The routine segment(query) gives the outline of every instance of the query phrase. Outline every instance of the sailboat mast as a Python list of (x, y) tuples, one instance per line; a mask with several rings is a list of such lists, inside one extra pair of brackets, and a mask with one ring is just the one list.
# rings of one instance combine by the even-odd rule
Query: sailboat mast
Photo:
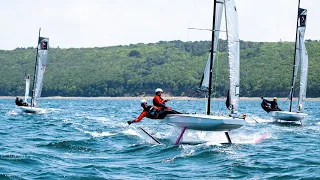
[(211, 107), (211, 97), (212, 81), (212, 74), (213, 58), (214, 48), (215, 26), (216, 7), (216, 0), (214, 0), (213, 18), (212, 29), (212, 37), (211, 44), (210, 61), (210, 65), (209, 82), (208, 96), (207, 111), (207, 115), (210, 115)]
[(34, 107), (34, 102), (35, 96), (34, 98), (35, 93), (34, 90), (35, 92), (34, 86), (35, 88), (36, 75), (38, 59), (38, 52), (39, 40), (40, 36), (41, 28), (39, 28), (39, 32), (37, 44), (36, 57), (35, 65), (34, 76), (33, 82), (32, 93), (31, 103), (31, 107)]
[(294, 78), (295, 74), (296, 62), (295, 60), (296, 56), (297, 40), (298, 36), (298, 26), (299, 12), (300, 4), (300, 0), (298, 2), (298, 10), (297, 17), (296, 32), (295, 44), (294, 59), (293, 69), (292, 80), (290, 95), (290, 103), (289, 112), (293, 111), (292, 110), (292, 105), (294, 86)]

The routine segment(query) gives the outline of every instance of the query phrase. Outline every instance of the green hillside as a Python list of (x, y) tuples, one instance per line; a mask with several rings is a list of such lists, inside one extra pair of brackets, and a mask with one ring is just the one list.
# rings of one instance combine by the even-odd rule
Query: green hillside
[[(49, 51), (47, 71), (46, 71), (42, 96), (83, 96), (87, 97), (102, 96), (123, 96), (152, 95), (155, 88), (160, 87), (172, 95), (181, 95), (192, 96), (199, 84), (207, 58), (210, 45), (210, 41), (192, 42), (173, 41), (167, 42), (161, 41), (157, 43), (143, 44), (134, 44), (127, 46), (99, 47), (91, 48), (72, 48), (68, 49), (52, 48)], [(241, 96), (251, 97), (264, 96), (277, 96), (284, 97), (288, 96), (291, 81), (294, 47), (294, 42), (247, 42), (241, 41)], [(34, 48), (18, 48), (14, 50), (0, 50), (0, 96), (20, 96), (24, 94), (24, 76), (25, 70), (33, 76), (36, 52)], [(320, 41), (309, 41), (305, 43), (309, 54), (309, 68), (307, 97), (320, 97), (320, 77), (319, 73), (320, 65)], [(214, 73), (218, 75), (213, 81), (215, 85), (214, 90), (217, 96), (225, 96), (228, 86), (227, 50), (226, 41), (220, 40), (218, 56)]]

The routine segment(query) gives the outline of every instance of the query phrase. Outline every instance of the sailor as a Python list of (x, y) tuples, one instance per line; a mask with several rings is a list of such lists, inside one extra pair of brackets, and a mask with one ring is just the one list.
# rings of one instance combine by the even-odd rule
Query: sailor
[(28, 106), (28, 103), (27, 102), (23, 102), (23, 100), (18, 98), (17, 96), (15, 102), (17, 106)]
[(267, 103), (270, 103), (270, 111), (281, 111), (281, 110), (278, 106), (277, 101), (277, 97), (275, 97), (274, 96), (273, 101), (270, 101), (266, 100)]
[(18, 98), (17, 96), (15, 102), (17, 106), (23, 106), (23, 100)]
[(269, 104), (268, 104), (266, 99), (263, 98), (265, 97), (261, 97), (262, 101), (261, 106), (265, 111), (269, 113), (271, 110), (271, 108)]
[(144, 99), (143, 98), (140, 102), (143, 109), (143, 110), (139, 116), (135, 119), (132, 121), (128, 121), (126, 122), (130, 125), (132, 123), (139, 122), (145, 117), (152, 119), (164, 119), (167, 114), (177, 114), (177, 112), (170, 110), (165, 110), (167, 109), (160, 110), (156, 107), (151, 105), (148, 105), (146, 100)]
[(29, 102), (23, 102), (23, 106), (29, 106), (28, 103)]
[(171, 101), (168, 99), (164, 100), (161, 96), (163, 92), (164, 91), (160, 88), (157, 88), (155, 91), (156, 94), (153, 99), (153, 105), (157, 107), (159, 110), (163, 110), (172, 111), (176, 114), (183, 114), (177, 111), (173, 110), (171, 110), (173, 109), (165, 105), (166, 102)]
[(163, 109), (172, 110), (171, 108), (166, 106), (165, 103), (171, 100), (168, 99), (164, 100), (161, 96), (163, 92), (164, 91), (160, 88), (157, 88), (155, 91), (155, 95), (153, 99), (153, 105), (157, 107), (159, 107), (157, 108), (161, 110)]

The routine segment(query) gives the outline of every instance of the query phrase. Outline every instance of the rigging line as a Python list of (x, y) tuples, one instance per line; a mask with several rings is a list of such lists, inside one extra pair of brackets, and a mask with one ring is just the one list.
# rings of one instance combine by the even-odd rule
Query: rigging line
[(220, 32), (225, 32), (227, 31), (219, 30), (206, 29), (198, 28), (189, 28), (187, 29), (194, 30), (201, 30), (210, 31), (213, 32), (211, 31)]
[[(192, 15), (190, 19), (189, 18), (188, 29), (189, 29), (191, 22), (191, 18), (194, 17), (196, 5), (198, 4), (198, 0), (197, 0), (195, 4), (194, 5)], [(189, 32), (187, 29), (187, 42), (189, 39)]]
[(282, 106), (284, 106), (289, 99), (289, 97), (287, 97), (285, 101), (285, 102), (282, 103)]
[(287, 102), (290, 98), (291, 90), (289, 95), (284, 102), (281, 103), (281, 106), (285, 106)]

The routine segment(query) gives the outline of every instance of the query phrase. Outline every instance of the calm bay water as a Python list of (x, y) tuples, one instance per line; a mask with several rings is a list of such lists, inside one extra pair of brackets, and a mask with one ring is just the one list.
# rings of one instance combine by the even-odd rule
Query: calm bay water
[[(234, 144), (230, 145), (221, 145), (220, 142), (226, 142), (223, 133), (201, 132), (187, 130), (183, 142), (194, 142), (195, 144), (184, 144), (177, 146), (172, 144), (180, 133), (180, 129), (157, 120), (144, 119), (140, 122), (128, 126), (126, 120), (132, 120), (140, 114), (141, 110), (138, 100), (42, 100), (39, 105), (46, 110), (41, 114), (24, 114), (14, 103), (14, 99), (0, 99), (0, 179), (181, 179), (280, 179), (320, 179), (320, 101), (307, 101), (305, 111), (310, 115), (303, 121), (303, 126), (290, 124), (276, 124), (260, 107), (260, 101), (240, 101), (240, 112), (248, 114), (247, 123), (243, 128), (229, 132)], [(167, 104), (178, 111), (193, 113), (204, 113), (205, 101), (201, 100), (175, 100)], [(157, 145), (138, 128), (142, 127), (161, 141), (164, 145)], [(214, 101), (215, 112), (225, 108), (223, 101)], [(266, 136), (262, 141), (256, 143), (254, 142), (262, 136)], [(283, 102), (279, 102), (280, 108), (285, 109)], [(207, 141), (207, 143), (196, 144), (201, 141)]]

